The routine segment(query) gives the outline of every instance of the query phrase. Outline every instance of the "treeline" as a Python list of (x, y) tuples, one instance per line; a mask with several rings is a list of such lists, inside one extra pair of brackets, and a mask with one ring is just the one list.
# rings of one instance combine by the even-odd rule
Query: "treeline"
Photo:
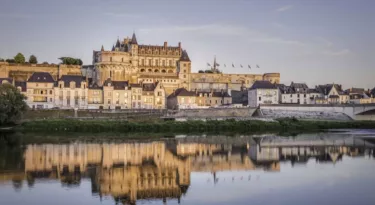
[(369, 121), (301, 121), (294, 119), (281, 119), (271, 122), (255, 120), (241, 121), (232, 120), (218, 121), (214, 120), (204, 121), (188, 121), (184, 122), (170, 121), (146, 122), (109, 121), (74, 120), (71, 119), (67, 120), (53, 120), (31, 121), (23, 123), (21, 129), (28, 131), (48, 131), (71, 132), (120, 132), (124, 133), (131, 132), (165, 132), (180, 133), (203, 132), (232, 132), (241, 133), (270, 132), (292, 132), (296, 131), (303, 132), (318, 131), (326, 129), (357, 129), (355, 128), (368, 129), (375, 128), (375, 122)]
[[(28, 63), (31, 64), (37, 64), (38, 62), (38, 60), (36, 56), (35, 55), (31, 55), (27, 62), (25, 56), (21, 53), (19, 53), (11, 59), (10, 58), (6, 59), (0, 58), (0, 62), (4, 62), (22, 64)], [(58, 59), (62, 61), (61, 64), (72, 65), (83, 65), (83, 63), (81, 59), (69, 57), (62, 57)], [(43, 64), (49, 64), (49, 63), (45, 61)]]

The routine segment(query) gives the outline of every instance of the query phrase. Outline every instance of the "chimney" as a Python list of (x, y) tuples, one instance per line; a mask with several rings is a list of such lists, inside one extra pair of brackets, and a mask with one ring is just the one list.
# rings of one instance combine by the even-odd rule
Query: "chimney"
[(165, 48), (169, 45), (168, 44), (167, 42), (164, 42), (164, 46)]
[(180, 43), (179, 41), (178, 46), (181, 50), (181, 42)]

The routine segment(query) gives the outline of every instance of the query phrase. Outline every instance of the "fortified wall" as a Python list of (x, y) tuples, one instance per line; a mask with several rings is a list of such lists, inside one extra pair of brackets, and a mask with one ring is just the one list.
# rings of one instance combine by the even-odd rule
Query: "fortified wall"
[(77, 65), (66, 65), (44, 64), (20, 64), (4, 62), (0, 62), (0, 78), (13, 78), (17, 81), (23, 81), (23, 82), (27, 81), (30, 76), (35, 72), (47, 72), (51, 74), (54, 79), (55, 80), (56, 80), (63, 75), (81, 75), (81, 66)]

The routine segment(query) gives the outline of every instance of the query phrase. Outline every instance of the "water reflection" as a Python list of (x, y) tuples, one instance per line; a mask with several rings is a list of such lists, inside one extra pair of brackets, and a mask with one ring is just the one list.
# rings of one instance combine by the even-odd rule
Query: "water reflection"
[[(18, 191), (22, 189), (25, 182), (30, 189), (43, 179), (60, 181), (63, 186), (69, 189), (80, 186), (82, 179), (89, 179), (91, 183), (91, 192), (100, 198), (108, 196), (112, 197), (116, 203), (133, 204), (142, 199), (166, 201), (168, 199), (176, 199), (179, 204), (181, 199), (189, 190), (192, 172), (207, 172), (212, 174), (206, 182), (220, 183), (217, 173), (224, 171), (246, 171), (260, 169), (266, 171), (279, 172), (281, 168), (280, 163), (289, 162), (293, 165), (306, 163), (312, 158), (318, 163), (337, 163), (341, 161), (343, 156), (374, 156), (375, 144), (358, 138), (348, 137), (341, 137), (337, 138), (329, 137), (288, 138), (272, 137), (255, 138), (242, 136), (237, 138), (188, 138), (143, 142), (107, 143), (85, 143), (81, 142), (68, 144), (31, 144), (21, 147), (2, 144), (1, 150), (0, 172), (0, 181), (4, 183), (12, 181), (14, 189)], [(251, 180), (251, 174), (240, 177), (239, 180)], [(230, 177), (222, 180), (236, 180)]]

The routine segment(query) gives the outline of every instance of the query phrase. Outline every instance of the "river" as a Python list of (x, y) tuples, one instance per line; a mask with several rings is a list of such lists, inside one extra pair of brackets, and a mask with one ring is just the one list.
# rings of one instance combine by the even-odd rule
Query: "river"
[(0, 205), (29, 205), (52, 204), (56, 205), (135, 204), (175, 204), (198, 205), (236, 204), (240, 205), (251, 204), (284, 205), (303, 204), (307, 205), (326, 204), (353, 205), (351, 204), (371, 205), (375, 204), (374, 186), (375, 182), (375, 130), (340, 130), (335, 132), (325, 133), (304, 134), (288, 137), (269, 134), (248, 136), (244, 135), (203, 135), (199, 136), (183, 135), (147, 138), (147, 134), (141, 134), (142, 137), (93, 137), (88, 136), (70, 137), (42, 136), (30, 133), (26, 135), (2, 133), (0, 141)]

